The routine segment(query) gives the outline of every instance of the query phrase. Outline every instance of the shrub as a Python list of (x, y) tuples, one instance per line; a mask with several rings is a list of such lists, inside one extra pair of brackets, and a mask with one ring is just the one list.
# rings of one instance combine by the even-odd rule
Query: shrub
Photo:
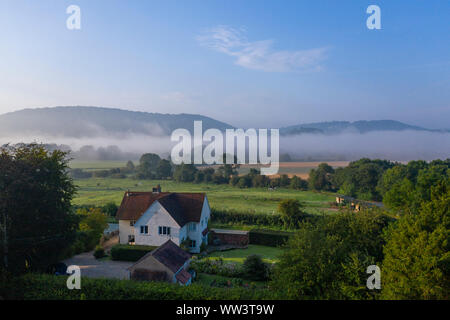
[(158, 247), (151, 246), (135, 245), (129, 245), (117, 244), (111, 248), (111, 256), (112, 260), (125, 261), (129, 261), (134, 262), (138, 260), (144, 256), (144, 255)]
[(295, 199), (286, 199), (279, 202), (278, 206), (278, 210), (281, 214), (281, 217), (284, 223), (285, 228), (298, 228), (305, 217), (305, 213), (300, 210), (305, 206)]
[(222, 258), (214, 259), (206, 258), (204, 259), (192, 260), (190, 266), (194, 270), (198, 273), (205, 273), (212, 274), (229, 277), (241, 277), (243, 274), (243, 270), (241, 266), (235, 263), (224, 263)]
[(253, 254), (253, 255), (248, 256), (245, 260), (243, 264), (243, 269), (244, 277), (247, 279), (256, 281), (260, 281), (267, 280), (268, 278), (268, 266), (264, 263), (260, 255)]
[(97, 245), (95, 249), (94, 254), (93, 254), (96, 259), (97, 259), (101, 258), (105, 256), (105, 251), (103, 247), (99, 245)]
[(254, 229), (249, 231), (249, 243), (252, 244), (268, 246), (277, 247), (285, 244), (285, 243), (294, 233), (288, 232), (265, 230)]
[(100, 236), (95, 232), (91, 231), (78, 231), (75, 240), (70, 249), (71, 249), (70, 252), (69, 256), (73, 255), (74, 254), (79, 254), (85, 252), (87, 252), (93, 250), (98, 243), (99, 241)]

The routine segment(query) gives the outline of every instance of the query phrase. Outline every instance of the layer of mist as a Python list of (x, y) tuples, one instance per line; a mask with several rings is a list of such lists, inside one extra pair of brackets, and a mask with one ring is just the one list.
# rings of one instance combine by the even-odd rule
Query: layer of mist
[[(281, 136), (280, 141), (280, 154), (288, 154), (293, 161), (316, 161), (355, 160), (363, 157), (387, 159), (396, 161), (445, 159), (450, 157), (450, 133), (446, 133), (419, 131), (386, 131), (384, 132), (371, 132), (363, 134), (357, 133), (345, 133), (332, 135), (303, 134), (295, 136)], [(156, 153), (167, 157), (175, 143), (170, 141), (170, 136), (159, 136), (129, 134), (119, 137), (106, 135), (102, 137), (98, 136), (94, 138), (68, 138), (48, 135), (23, 137), (0, 137), (0, 144), (28, 143), (33, 142), (48, 144), (57, 144), (71, 150), (71, 156), (78, 160), (133, 160), (138, 159), (142, 153)]]

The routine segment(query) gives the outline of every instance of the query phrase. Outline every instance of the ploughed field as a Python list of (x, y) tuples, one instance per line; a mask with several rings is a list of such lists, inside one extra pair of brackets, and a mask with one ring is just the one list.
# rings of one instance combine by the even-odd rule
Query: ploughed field
[(334, 196), (330, 194), (319, 193), (308, 191), (299, 191), (286, 188), (281, 188), (271, 191), (266, 188), (256, 188), (242, 189), (228, 185), (201, 184), (187, 183), (179, 183), (169, 180), (144, 180), (124, 179), (102, 178), (91, 178), (74, 180), (79, 189), (72, 203), (76, 205), (103, 205), (109, 202), (114, 202), (119, 206), (125, 191), (129, 190), (134, 191), (151, 191), (155, 185), (160, 184), (163, 192), (205, 192), (212, 208), (223, 210), (233, 210), (241, 212), (264, 213), (276, 213), (277, 206), (280, 200), (287, 199), (297, 199), (305, 204), (305, 211), (312, 214), (331, 213), (330, 202), (334, 201)]

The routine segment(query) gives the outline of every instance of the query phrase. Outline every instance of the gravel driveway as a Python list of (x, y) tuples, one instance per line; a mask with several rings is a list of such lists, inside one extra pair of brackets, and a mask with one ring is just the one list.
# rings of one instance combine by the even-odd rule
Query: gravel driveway
[(67, 266), (74, 265), (78, 265), (81, 270), (81, 277), (100, 278), (109, 278), (124, 279), (128, 279), (128, 272), (126, 269), (134, 263), (132, 262), (117, 261), (107, 260), (98, 260), (93, 256), (93, 252), (87, 252), (72, 257), (63, 261)]

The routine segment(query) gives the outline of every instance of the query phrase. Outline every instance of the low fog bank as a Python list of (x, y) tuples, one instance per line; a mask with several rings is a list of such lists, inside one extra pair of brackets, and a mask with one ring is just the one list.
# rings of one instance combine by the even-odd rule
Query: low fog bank
[(301, 160), (313, 160), (317, 161), (326, 160), (354, 160), (366, 157), (401, 161), (418, 160), (431, 160), (439, 158), (445, 159), (450, 157), (450, 133), (445, 133), (418, 131), (386, 131), (382, 132), (372, 132), (363, 134), (347, 133), (335, 135), (326, 135), (308, 134), (280, 138), (280, 153), (288, 153), (292, 159)]
[(108, 136), (91, 138), (72, 138), (52, 136), (44, 136), (14, 137), (0, 137), (0, 145), (6, 144), (29, 143), (40, 143), (50, 145), (50, 149), (58, 148), (66, 151), (70, 151), (70, 157), (76, 160), (90, 161), (95, 160), (138, 160), (143, 153), (154, 153), (162, 155), (166, 155), (170, 152), (172, 145), (169, 136), (132, 135), (128, 135), (121, 138)]
[[(311, 134), (303, 134), (295, 136), (280, 136), (280, 154), (288, 154), (290, 159), (295, 161), (318, 161), (355, 160), (363, 157), (378, 158), (401, 161), (416, 160), (431, 160), (439, 158), (444, 159), (450, 157), (450, 133), (407, 131), (385, 131), (361, 134), (357, 133), (345, 133), (333, 135)], [(130, 134), (121, 138), (109, 136), (90, 138), (71, 138), (52, 136), (15, 137), (0, 137), (0, 145), (4, 144), (27, 143), (34, 142), (48, 144), (56, 144), (65, 150), (71, 150), (71, 157), (78, 160), (136, 160), (144, 153), (156, 153), (166, 158), (175, 143), (170, 141), (170, 136), (155, 136)], [(281, 157), (280, 161), (285, 161), (287, 157)]]

